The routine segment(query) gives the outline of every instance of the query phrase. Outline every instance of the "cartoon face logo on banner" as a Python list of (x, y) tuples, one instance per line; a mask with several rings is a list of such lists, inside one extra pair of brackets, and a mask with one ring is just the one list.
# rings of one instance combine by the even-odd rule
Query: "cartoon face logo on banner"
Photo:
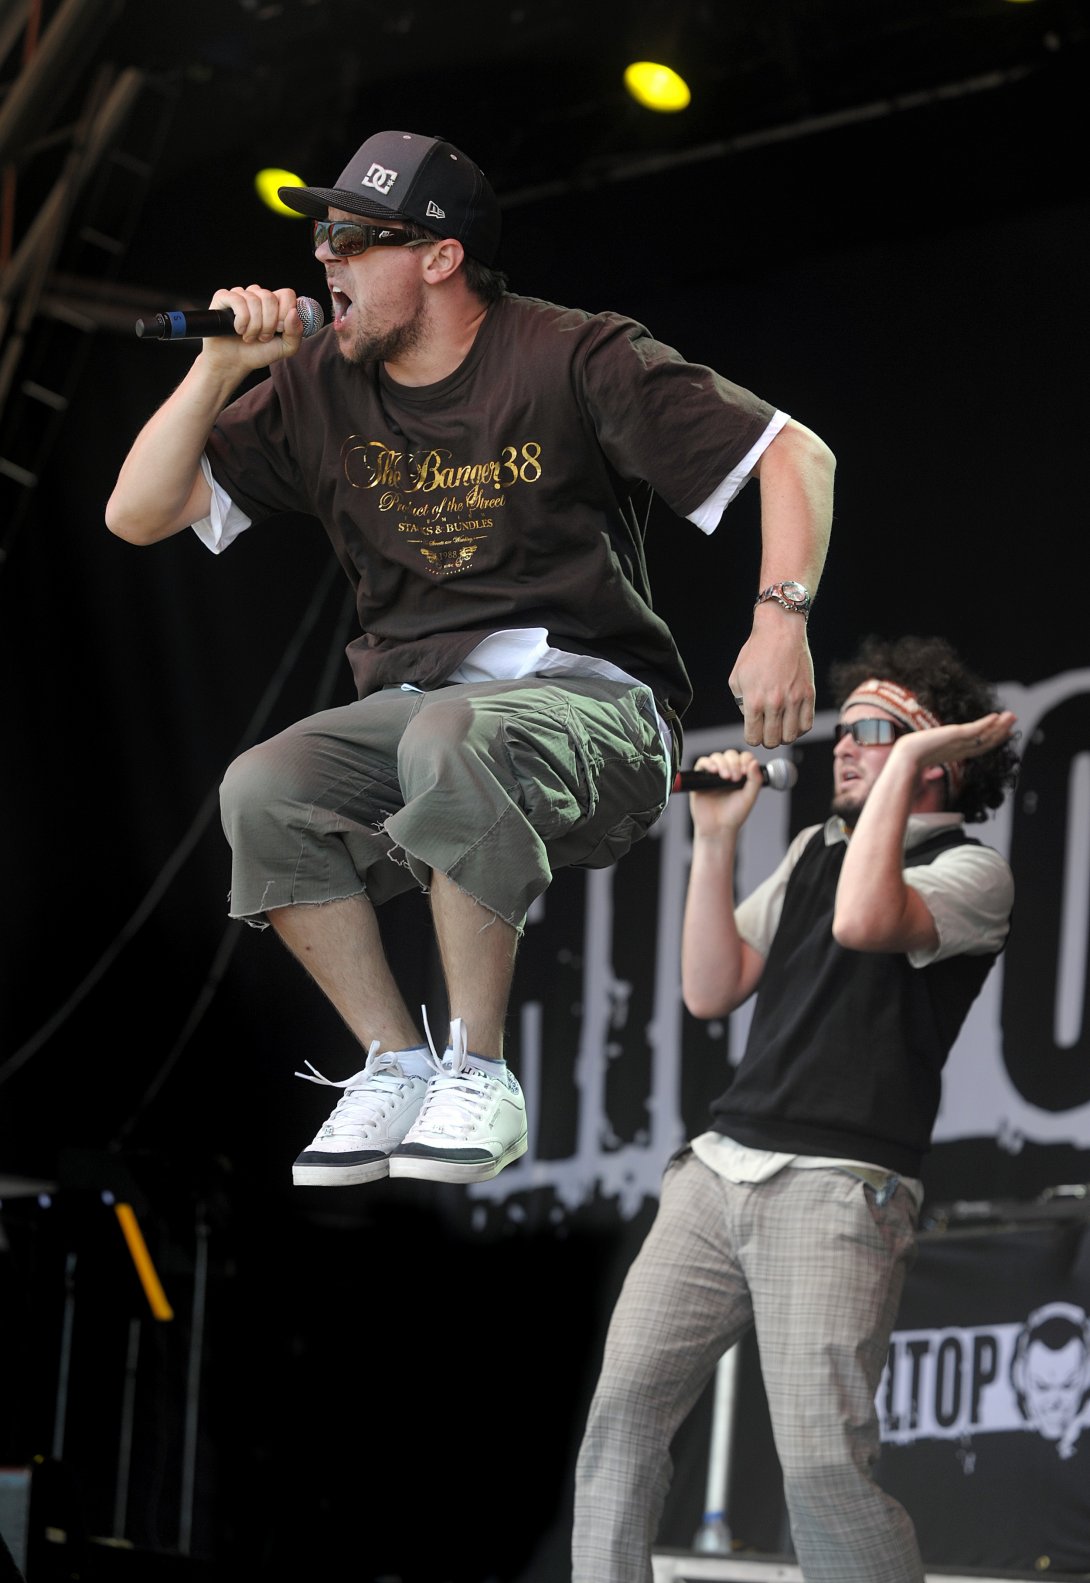
[(1027, 1423), (1045, 1439), (1056, 1442), (1058, 1454), (1065, 1459), (1074, 1453), (1076, 1441), (1090, 1422), (1090, 1322), (1084, 1309), (1070, 1303), (1052, 1302), (1031, 1313), (1018, 1336), (1010, 1367), (1010, 1378), (1020, 1410)]
[(895, 1330), (876, 1400), (883, 1442), (902, 1447), (942, 1438), (963, 1447), (980, 1435), (1035, 1432), (1065, 1459), (1075, 1456), (1082, 1431), (1090, 1427), (1090, 1318), (1084, 1308), (1066, 1301), (1051, 1301), (1030, 1312), (1024, 1320), (964, 1327), (944, 1326)]

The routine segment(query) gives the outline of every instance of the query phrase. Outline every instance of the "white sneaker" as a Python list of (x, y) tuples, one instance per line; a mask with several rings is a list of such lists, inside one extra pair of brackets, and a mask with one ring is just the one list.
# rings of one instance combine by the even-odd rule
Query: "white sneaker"
[(371, 1043), (364, 1069), (343, 1082), (328, 1080), (307, 1060), (312, 1072), (294, 1074), (317, 1084), (344, 1089), (344, 1093), (307, 1149), (298, 1156), (293, 1165), (293, 1184), (328, 1186), (361, 1184), (387, 1176), (389, 1152), (401, 1142), (419, 1112), (429, 1086), (427, 1077), (407, 1074), (399, 1063), (397, 1052), (380, 1053), (380, 1041)]
[(508, 1070), (494, 1076), (466, 1063), (466, 1030), (461, 1018), (451, 1024), (450, 1044), (429, 1083), (420, 1112), (402, 1140), (389, 1154), (390, 1177), (410, 1177), (453, 1183), (488, 1181), (527, 1150), (527, 1124), (524, 1099), (519, 1083)]

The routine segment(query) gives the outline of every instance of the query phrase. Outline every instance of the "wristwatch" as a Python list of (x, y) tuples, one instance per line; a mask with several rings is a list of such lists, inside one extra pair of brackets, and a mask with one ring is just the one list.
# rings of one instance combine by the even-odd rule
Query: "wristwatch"
[(806, 619), (811, 607), (811, 596), (809, 590), (798, 581), (786, 581), (773, 584), (760, 592), (753, 607), (772, 599), (786, 609), (800, 614)]

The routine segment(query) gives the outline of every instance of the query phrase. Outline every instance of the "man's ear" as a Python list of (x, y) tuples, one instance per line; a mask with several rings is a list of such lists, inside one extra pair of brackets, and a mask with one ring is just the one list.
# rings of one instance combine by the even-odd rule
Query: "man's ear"
[(921, 770), (916, 797), (915, 811), (930, 811), (935, 812), (952, 811), (951, 803), (952, 791), (947, 775), (942, 765), (928, 765)]
[(453, 238), (439, 239), (424, 250), (424, 265), (427, 278), (434, 283), (450, 278), (461, 264), (464, 258), (464, 248), (458, 240)]

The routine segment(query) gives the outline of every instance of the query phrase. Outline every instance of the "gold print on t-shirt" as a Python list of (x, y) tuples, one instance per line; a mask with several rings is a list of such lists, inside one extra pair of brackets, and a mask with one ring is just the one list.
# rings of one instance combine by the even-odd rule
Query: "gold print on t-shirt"
[(457, 543), (453, 545), (437, 548), (421, 545), (420, 552), (428, 567), (437, 575), (447, 576), (465, 569), (476, 552), (476, 544)]
[(434, 447), (416, 452), (401, 452), (380, 441), (366, 441), (353, 434), (340, 447), (345, 478), (353, 488), (377, 492), (378, 511), (396, 514), (395, 530), (403, 542), (417, 548), (424, 570), (436, 578), (453, 576), (468, 569), (481, 541), (487, 538), (507, 503), (506, 490), (521, 484), (532, 484), (542, 477), (542, 446), (534, 441), (504, 447), (496, 460), (457, 465), (449, 452)]

